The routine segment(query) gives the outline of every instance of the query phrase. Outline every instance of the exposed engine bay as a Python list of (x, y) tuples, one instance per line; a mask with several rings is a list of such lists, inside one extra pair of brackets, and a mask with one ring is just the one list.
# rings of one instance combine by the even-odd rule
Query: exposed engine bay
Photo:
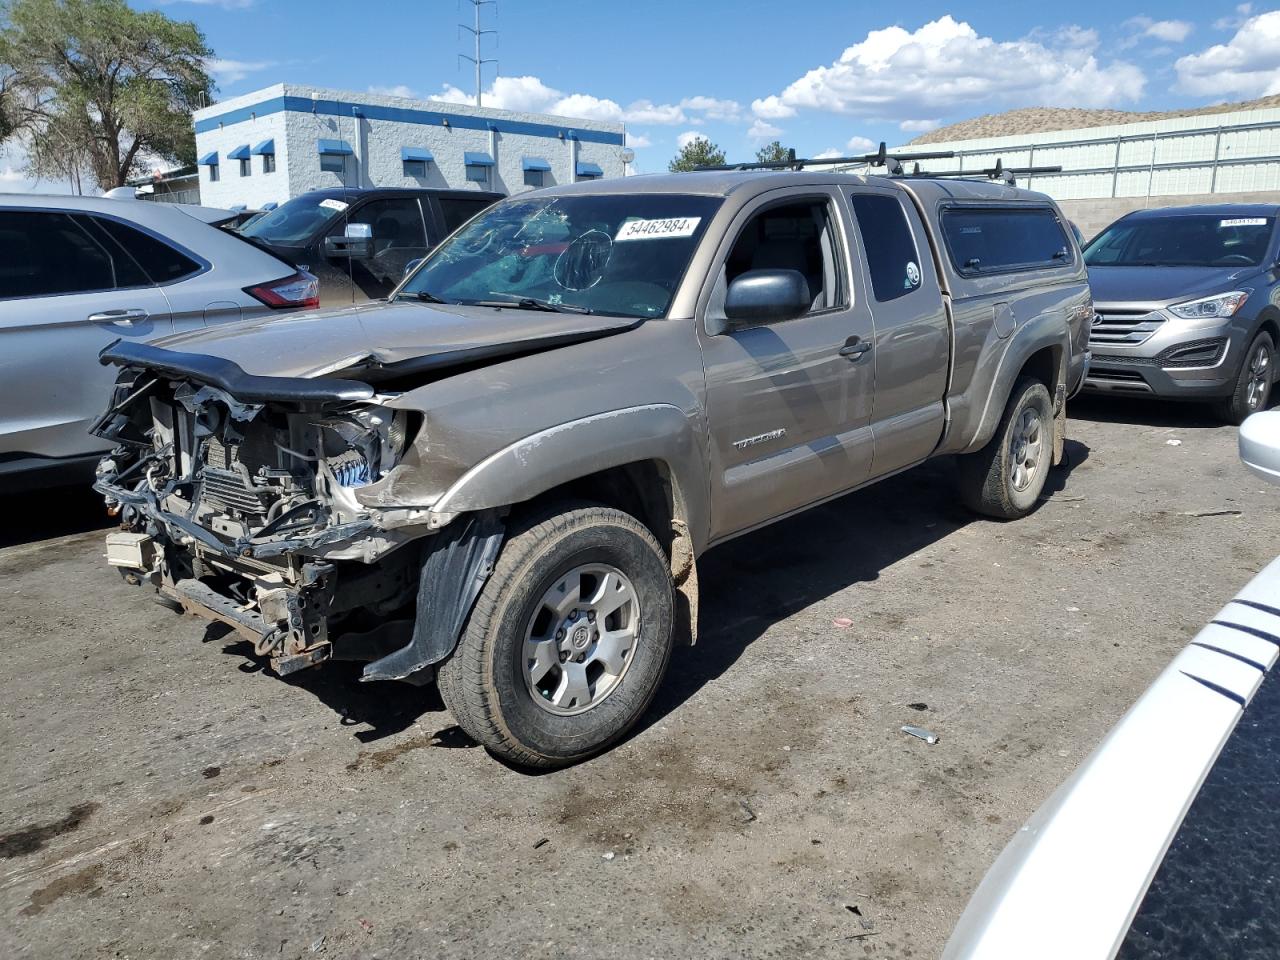
[(283, 674), (344, 652), (333, 646), (339, 632), (355, 639), (345, 652), (352, 659), (373, 659), (408, 642), (424, 548), (421, 533), (380, 529), (378, 516), (357, 502), (353, 492), (384, 477), (399, 461), (419, 424), (414, 415), (382, 408), (377, 397), (361, 401), (241, 402), (219, 387), (128, 366), (118, 381), (110, 408), (93, 430), (120, 445), (99, 464), (95, 486), (121, 521), (121, 531), (108, 537), (108, 561), (133, 583), (150, 583), (171, 605), (227, 624), (243, 636)]

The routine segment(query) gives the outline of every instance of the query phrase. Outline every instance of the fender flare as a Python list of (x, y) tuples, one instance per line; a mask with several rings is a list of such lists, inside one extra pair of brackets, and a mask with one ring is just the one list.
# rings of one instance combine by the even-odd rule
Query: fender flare
[[(993, 436), (1003, 414), (1018, 374), (1031, 356), (1046, 348), (1058, 348), (1058, 359), (1055, 386), (1064, 386), (1070, 355), (1070, 342), (1067, 332), (1049, 318), (1041, 317), (1043, 323), (1034, 321), (1016, 330), (999, 362), (976, 432), (970, 443), (959, 452), (966, 453), (981, 449)], [(1051, 396), (1056, 392), (1051, 388)]]
[(698, 440), (694, 415), (668, 402), (622, 408), (595, 414), (547, 428), (513, 442), (486, 457), (453, 483), (430, 507), (430, 525), (440, 528), (460, 514), (509, 506), (533, 498), (560, 485), (603, 470), (645, 460), (664, 462), (677, 489), (696, 553), (705, 542), (709, 519), (707, 471), (703, 446)]

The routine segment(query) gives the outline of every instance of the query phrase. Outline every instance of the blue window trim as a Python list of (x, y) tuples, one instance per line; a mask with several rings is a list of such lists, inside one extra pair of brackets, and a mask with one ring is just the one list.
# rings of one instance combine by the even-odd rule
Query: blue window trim
[(354, 154), (350, 144), (343, 140), (323, 139), (317, 140), (317, 147), (319, 155), (340, 156), (350, 156)]
[(338, 117), (351, 117), (354, 110), (367, 119), (440, 126), (447, 120), (451, 128), (487, 131), (492, 129), (502, 133), (558, 138), (564, 137), (581, 141), (620, 146), (625, 145), (622, 132), (571, 129), (551, 124), (472, 116), (463, 114), (329, 100), (298, 96), (280, 96), (199, 120), (195, 124), (195, 132), (199, 134), (252, 119), (286, 111)]
[(419, 147), (401, 147), (401, 161), (414, 162), (430, 163), (434, 161), (434, 157), (431, 151), (425, 148)]
[(199, 165), (211, 166), (215, 166), (219, 165), (219, 154), (215, 151), (206, 154), (200, 158)]
[(601, 167), (595, 163), (584, 161), (579, 161), (576, 165), (576, 174), (579, 176), (603, 177), (603, 171)]
[(234, 160), (246, 160), (250, 158), (250, 146), (246, 143), (235, 148), (228, 152), (228, 158)]
[(464, 151), (464, 164), (467, 166), (480, 166), (491, 167), (495, 165), (495, 161), (487, 152), (479, 151)]
[(524, 156), (522, 159), (522, 169), (525, 171), (551, 172), (551, 166), (549, 162), (543, 158), (530, 156)]
[(276, 152), (273, 138), (264, 140), (255, 145), (251, 151), (253, 155), (274, 155)]

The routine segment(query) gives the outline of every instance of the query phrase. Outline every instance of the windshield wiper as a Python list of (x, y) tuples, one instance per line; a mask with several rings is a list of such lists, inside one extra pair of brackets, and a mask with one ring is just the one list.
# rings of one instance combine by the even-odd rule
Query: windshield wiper
[(592, 309), (583, 306), (556, 302), (530, 297), (513, 297), (513, 300), (485, 300), (471, 301), (471, 305), (497, 307), (504, 307), (549, 312), (579, 314), (593, 314)]
[(415, 291), (411, 294), (403, 293), (398, 296), (397, 299), (407, 296), (412, 296), (421, 302), (437, 304), (451, 304), (454, 302), (443, 299), (425, 289), (419, 291)]

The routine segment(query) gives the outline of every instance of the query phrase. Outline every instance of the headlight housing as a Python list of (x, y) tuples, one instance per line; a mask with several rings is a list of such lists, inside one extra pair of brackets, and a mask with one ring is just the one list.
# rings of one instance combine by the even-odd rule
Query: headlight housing
[(1224, 318), (1233, 316), (1248, 299), (1248, 293), (1244, 291), (1234, 291), (1168, 306), (1168, 311), (1178, 317), (1186, 319)]

